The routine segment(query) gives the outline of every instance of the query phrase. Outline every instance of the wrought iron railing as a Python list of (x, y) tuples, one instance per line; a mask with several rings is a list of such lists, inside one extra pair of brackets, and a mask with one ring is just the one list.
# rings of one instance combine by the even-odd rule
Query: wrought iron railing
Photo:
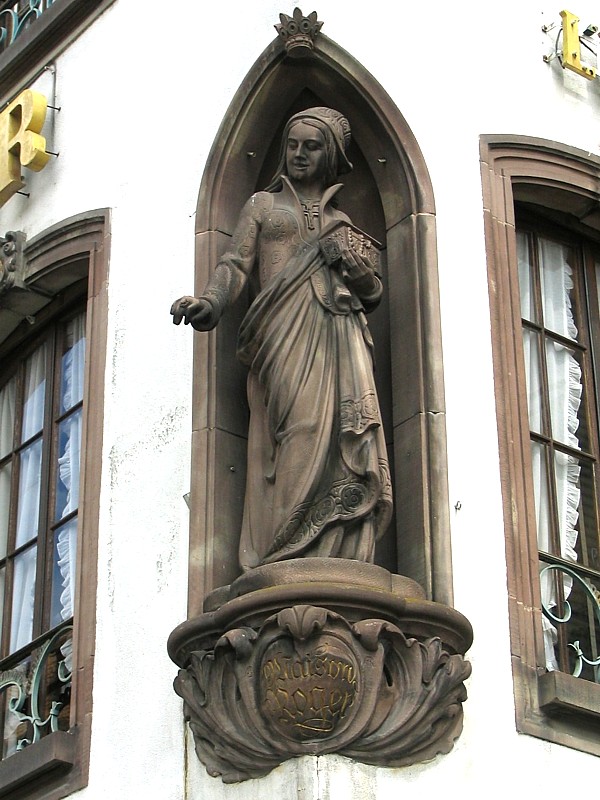
[(0, 54), (14, 43), (23, 32), (53, 4), (55, 0), (21, 0), (17, 2), (10, 0), (4, 2), (0, 2)]
[(68, 729), (69, 725), (72, 660), (72, 624), (67, 624), (51, 634), (26, 653), (21, 653), (14, 664), (7, 659), (4, 663), (7, 668), (0, 672), (0, 719), (3, 730), (2, 758), (5, 758), (35, 742), (51, 732)]
[(546, 598), (542, 597), (542, 611), (547, 620), (551, 623), (549, 627), (552, 638), (558, 666), (561, 671), (569, 672), (574, 676), (600, 683), (600, 590), (594, 583), (596, 576), (586, 575), (587, 570), (578, 571), (563, 564), (551, 563), (542, 567), (540, 574), (544, 595), (544, 578), (553, 579), (553, 587), (549, 590), (546, 582)]

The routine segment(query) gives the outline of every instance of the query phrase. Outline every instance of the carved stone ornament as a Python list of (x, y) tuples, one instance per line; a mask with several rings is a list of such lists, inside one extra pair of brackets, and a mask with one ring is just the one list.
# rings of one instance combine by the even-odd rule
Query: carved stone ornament
[(0, 296), (14, 288), (26, 288), (23, 280), (25, 264), (23, 250), (25, 239), (25, 233), (18, 231), (8, 231), (3, 239), (0, 236)]
[(381, 258), (380, 254), (381, 244), (356, 227), (341, 221), (336, 227), (320, 240), (320, 247), (328, 264), (333, 265), (341, 258), (344, 249), (352, 249), (359, 255), (368, 259), (372, 269), (379, 274)]
[[(264, 776), (283, 761), (296, 756), (337, 753), (369, 764), (394, 767), (425, 761), (450, 751), (462, 728), (462, 702), (467, 698), (464, 683), (471, 670), (462, 655), (471, 642), (471, 629), (465, 618), (450, 608), (423, 599), (420, 587), (411, 580), (393, 575), (378, 567), (340, 559), (300, 559), (257, 569), (209, 599), (209, 606), (229, 595), (227, 602), (174, 630), (169, 642), (170, 656), (182, 667), (175, 681), (175, 691), (184, 699), (184, 710), (194, 736), (197, 754), (209, 773), (228, 783)], [(295, 596), (300, 602), (289, 604)]]
[(287, 54), (293, 57), (302, 57), (310, 53), (314, 48), (314, 41), (324, 23), (317, 20), (317, 12), (313, 11), (306, 17), (297, 6), (291, 17), (284, 13), (280, 13), (280, 24), (274, 25), (285, 46)]

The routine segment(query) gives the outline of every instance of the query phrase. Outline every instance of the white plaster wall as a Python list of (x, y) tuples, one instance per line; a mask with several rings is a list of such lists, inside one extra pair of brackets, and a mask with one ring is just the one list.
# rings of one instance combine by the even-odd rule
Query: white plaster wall
[[(559, 21), (560, 4), (545, 2), (461, 3), (318, 0), (314, 5), (328, 35), (357, 58), (382, 84), (406, 118), (423, 150), (435, 192), (446, 388), (449, 471), (452, 523), (456, 607), (468, 617), (476, 630), (464, 732), (451, 754), (426, 765), (398, 770), (375, 769), (336, 757), (290, 761), (262, 781), (227, 787), (206, 775), (190, 748), (186, 759), (180, 705), (170, 686), (176, 669), (166, 656), (166, 636), (186, 616), (187, 512), (182, 496), (189, 488), (189, 457), (192, 333), (170, 325), (170, 301), (193, 288), (193, 217), (203, 166), (224, 113), (250, 66), (274, 36), (279, 11), (292, 12), (281, 0), (219, 3), (119, 0), (56, 61), (55, 103), (63, 109), (48, 122), (49, 149), (61, 152), (42, 173), (28, 177), (29, 199), (16, 196), (0, 211), (0, 233), (17, 227), (32, 236), (61, 219), (91, 208), (112, 208), (108, 349), (99, 554), (98, 617), (90, 781), (78, 799), (127, 798), (238, 800), (274, 796), (284, 800), (369, 800), (398, 797), (411, 788), (427, 799), (455, 785), (467, 799), (496, 787), (498, 794), (514, 790), (517, 775), (522, 792), (570, 793), (574, 773), (580, 785), (595, 786), (597, 759), (515, 733), (510, 665), (503, 526), (499, 480), (478, 146), (480, 133), (512, 133), (553, 139), (599, 154), (600, 80), (590, 83), (542, 61), (554, 40), (541, 32), (541, 25)], [(570, 10), (600, 25), (600, 10), (591, 0), (573, 0)], [(38, 86), (51, 96), (52, 76), (45, 75)]]

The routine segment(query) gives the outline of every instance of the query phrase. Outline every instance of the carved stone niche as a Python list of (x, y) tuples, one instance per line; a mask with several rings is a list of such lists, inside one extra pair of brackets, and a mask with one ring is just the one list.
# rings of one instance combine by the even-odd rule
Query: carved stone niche
[(196, 752), (210, 774), (230, 783), (263, 776), (290, 757), (337, 753), (368, 764), (397, 767), (425, 761), (450, 751), (462, 728), (462, 704), (466, 697), (464, 682), (470, 673), (470, 665), (463, 657), (473, 640), (469, 620), (448, 606), (426, 600), (420, 586), (410, 579), (392, 574), (380, 567), (351, 560), (310, 558), (285, 561), (257, 568), (207, 597), (203, 614), (178, 626), (169, 637), (169, 656), (181, 668), (173, 686), (184, 701), (184, 712), (194, 735)]

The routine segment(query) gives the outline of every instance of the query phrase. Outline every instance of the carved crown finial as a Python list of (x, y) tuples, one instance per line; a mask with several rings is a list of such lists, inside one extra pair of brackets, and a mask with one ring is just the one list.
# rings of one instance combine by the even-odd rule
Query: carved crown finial
[(291, 17), (285, 14), (280, 14), (280, 24), (275, 25), (276, 30), (283, 41), (288, 55), (295, 57), (301, 57), (306, 55), (314, 49), (314, 41), (323, 24), (317, 18), (317, 12), (313, 11), (309, 16), (304, 16), (302, 11), (297, 6)]

